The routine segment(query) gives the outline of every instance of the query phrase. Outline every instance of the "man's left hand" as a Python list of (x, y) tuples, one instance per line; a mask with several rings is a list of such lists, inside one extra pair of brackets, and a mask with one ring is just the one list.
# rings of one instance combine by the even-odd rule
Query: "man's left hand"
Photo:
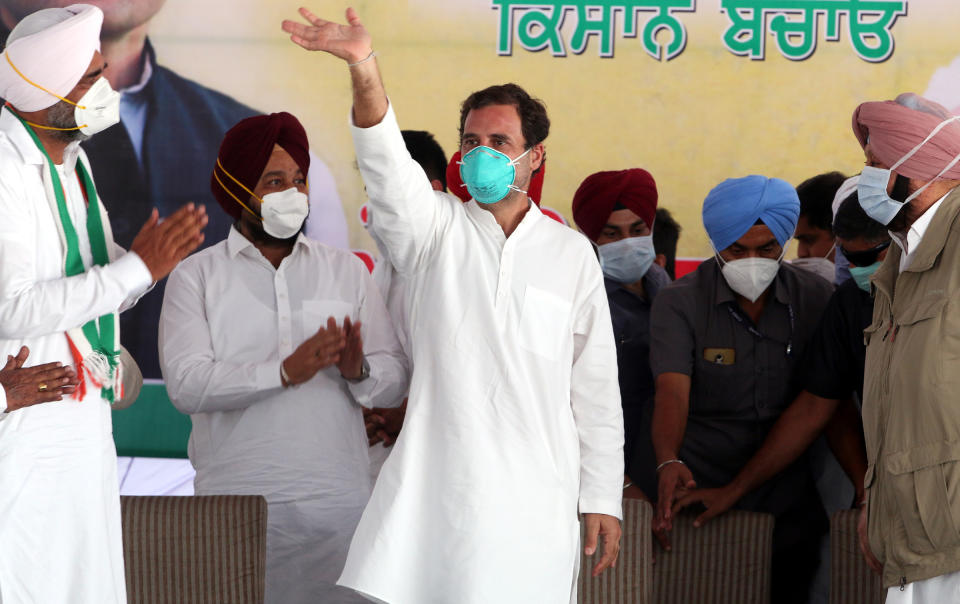
[(592, 570), (592, 577), (598, 577), (605, 569), (615, 567), (620, 548), (621, 532), (620, 522), (616, 517), (604, 514), (589, 513), (584, 515), (586, 527), (586, 540), (584, 552), (587, 556), (593, 556), (598, 549), (598, 537), (603, 536), (603, 554)]
[(361, 377), (363, 365), (363, 345), (360, 322), (352, 323), (350, 317), (345, 317), (342, 329), (347, 343), (341, 352), (337, 366), (342, 376), (347, 379), (357, 379)]
[(697, 517), (694, 522), (694, 527), (700, 527), (713, 518), (727, 511), (735, 505), (741, 496), (731, 485), (720, 488), (693, 489), (677, 500), (673, 507), (672, 513), (675, 517), (677, 512), (694, 503), (701, 503), (707, 510)]
[(60, 401), (65, 396), (73, 393), (78, 382), (76, 374), (72, 367), (64, 366), (58, 362), (53, 362), (31, 367), (23, 367), (30, 352), (27, 346), (22, 346), (16, 357), (8, 355), (7, 362), (0, 370), (0, 383), (5, 391), (7, 412), (42, 403)]

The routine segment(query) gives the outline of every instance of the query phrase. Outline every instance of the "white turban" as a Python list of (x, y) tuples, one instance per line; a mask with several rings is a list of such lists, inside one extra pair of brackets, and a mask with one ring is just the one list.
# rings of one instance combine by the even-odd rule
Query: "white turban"
[[(100, 47), (99, 37), (104, 14), (99, 8), (85, 4), (75, 4), (65, 8), (53, 8), (36, 11), (21, 20), (8, 37), (5, 49), (0, 55), (0, 96), (20, 111), (31, 112), (45, 109), (53, 105), (72, 91), (87, 71), (94, 54)], [(24, 76), (35, 84), (28, 83)], [(53, 93), (46, 92), (37, 85)]]
[(841, 204), (853, 193), (857, 191), (857, 186), (860, 178), (860, 174), (847, 178), (842, 184), (836, 193), (832, 203), (832, 211), (834, 218), (835, 218)]

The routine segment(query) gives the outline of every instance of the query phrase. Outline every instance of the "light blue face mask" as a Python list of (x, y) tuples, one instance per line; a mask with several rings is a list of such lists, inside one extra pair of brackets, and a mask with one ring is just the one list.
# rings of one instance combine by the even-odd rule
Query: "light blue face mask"
[(628, 284), (640, 281), (648, 271), (656, 255), (653, 244), (652, 235), (629, 237), (613, 242), (598, 246), (602, 272), (608, 278), (619, 283)]
[(902, 208), (918, 196), (929, 186), (960, 161), (960, 155), (956, 156), (939, 174), (913, 193), (903, 202), (892, 199), (887, 193), (887, 189), (892, 172), (908, 160), (944, 127), (951, 122), (960, 119), (959, 115), (942, 122), (921, 142), (888, 169), (883, 169), (871, 166), (866, 166), (861, 173), (857, 188), (859, 202), (865, 213), (873, 219), (885, 225), (889, 224)]
[(871, 286), (870, 277), (875, 273), (882, 263), (883, 262), (879, 260), (874, 263), (866, 267), (852, 266), (850, 268), (850, 272), (852, 277), (860, 289), (868, 293), (871, 291)]
[(458, 163), (461, 178), (473, 198), (479, 203), (490, 204), (501, 201), (513, 190), (526, 194), (526, 192), (513, 185), (516, 175), (515, 164), (531, 150), (529, 149), (513, 160), (503, 153), (486, 146), (478, 146), (466, 153)]

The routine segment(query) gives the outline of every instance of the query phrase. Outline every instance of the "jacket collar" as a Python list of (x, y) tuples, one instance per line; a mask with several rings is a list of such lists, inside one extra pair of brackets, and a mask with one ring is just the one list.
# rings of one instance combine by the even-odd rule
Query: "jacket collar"
[(956, 187), (948, 193), (933, 217), (924, 234), (918, 246), (909, 267), (903, 272), (922, 272), (930, 269), (943, 249), (955, 219), (960, 211), (960, 187)]

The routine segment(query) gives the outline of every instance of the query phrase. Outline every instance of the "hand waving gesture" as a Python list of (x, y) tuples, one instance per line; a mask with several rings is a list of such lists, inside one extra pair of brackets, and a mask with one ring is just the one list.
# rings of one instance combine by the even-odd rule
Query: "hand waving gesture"
[(298, 13), (311, 24), (307, 25), (289, 20), (283, 20), (282, 29), (290, 34), (293, 42), (308, 50), (320, 50), (345, 60), (349, 63), (356, 63), (370, 56), (372, 49), (370, 36), (353, 8), (348, 8), (346, 12), (347, 25), (343, 25), (319, 18), (306, 8), (300, 8)]

